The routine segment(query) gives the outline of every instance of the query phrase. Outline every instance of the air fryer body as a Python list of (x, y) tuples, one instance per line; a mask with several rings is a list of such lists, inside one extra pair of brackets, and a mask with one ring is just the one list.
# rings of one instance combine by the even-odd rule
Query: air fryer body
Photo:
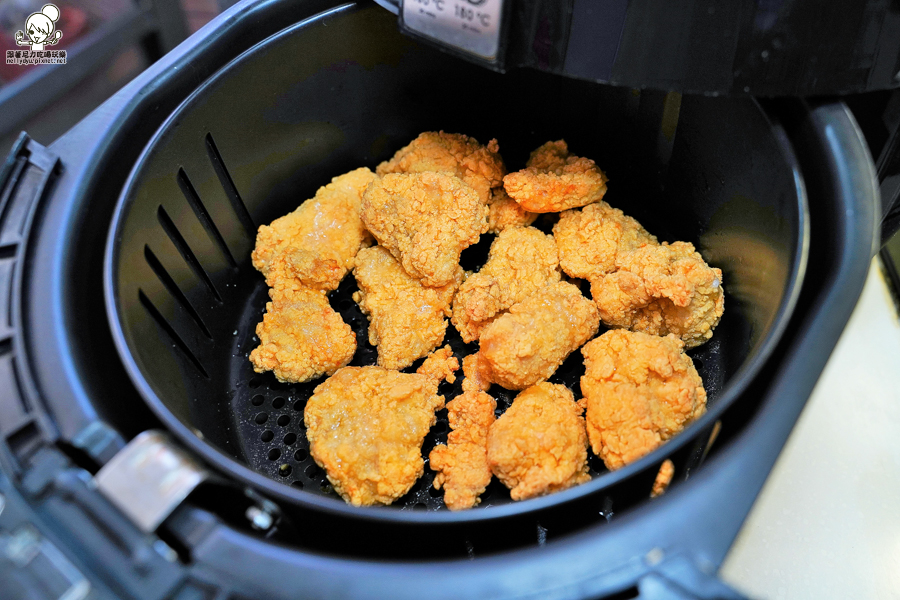
[[(178, 421), (145, 401), (111, 328), (104, 291), (104, 247), (117, 205), (149, 161), (151, 142), (196, 128), (197, 155), (175, 160), (203, 193), (200, 171), (207, 168), (210, 182), (227, 181), (214, 167), (216, 156), (232, 169), (240, 144), (221, 123), (196, 123), (228, 111), (178, 112), (191, 102), (228, 103), (223, 97), (204, 96), (233, 60), (258, 61), (241, 93), (278, 90), (265, 60), (303, 61), (268, 51), (267, 40), (295, 38), (316, 59), (353, 42), (347, 23), (385, 23), (384, 40), (396, 38), (390, 15), (373, 4), (273, 1), (241, 2), (146, 71), (48, 149), (24, 139), (3, 171), (0, 271), (8, 312), (0, 321), (0, 419), (3, 509), (0, 530), (41, 550), (11, 570), (18, 581), (90, 588), (95, 597), (175, 598), (406, 597), (636, 597), (737, 597), (713, 577), (814, 384), (855, 303), (875, 244), (877, 196), (871, 162), (853, 119), (841, 103), (810, 104), (797, 100), (759, 106), (750, 98), (719, 105), (711, 98), (685, 99), (686, 123), (690, 112), (741, 106), (766, 125), (766, 138), (790, 160), (792, 183), (808, 197), (808, 236), (796, 238), (807, 273), (775, 338), (754, 373), (704, 429), (671, 446), (687, 468), (665, 496), (649, 502), (646, 497), (655, 472), (654, 459), (605, 478), (602, 490), (558, 504), (552, 496), (526, 509), (481, 510), (479, 518), (431, 518), (428, 511), (354, 512), (335, 502), (299, 502), (294, 490), (252, 471), (238, 472), (214, 446), (227, 447), (227, 434), (216, 440), (190, 420), (215, 418), (186, 408)], [(128, 481), (129, 471), (109, 467), (143, 431), (170, 430), (162, 445), (186, 456), (186, 472), (202, 473), (203, 484), (163, 513), (160, 525), (137, 522), (116, 506), (107, 474)], [(247, 199), (254, 224), (276, 217), (289, 187), (308, 196), (320, 182), (298, 182), (299, 156), (341, 127), (338, 116), (326, 119), (295, 148), (284, 148), (285, 165), (235, 174), (231, 182)], [(400, 58), (367, 65), (329, 61), (316, 67), (324, 78), (356, 68), (396, 86), (383, 94), (405, 96), (412, 106), (419, 96), (415, 77), (391, 79)], [(378, 114), (373, 114), (360, 144), (336, 145), (327, 173), (378, 158), (395, 148), (377, 144)], [(664, 135), (652, 138), (643, 156), (669, 165), (685, 190), (717, 185), (668, 157), (683, 155)], [(491, 135), (491, 122), (466, 131), (466, 112), (478, 109), (477, 94), (472, 104), (460, 106), (450, 125), (421, 107), (419, 128), (453, 127), (483, 137)], [(161, 221), (156, 203), (147, 203), (146, 232), (132, 222), (129, 241), (139, 259)], [(367, 116), (366, 98), (358, 90), (336, 89), (331, 97), (308, 99), (327, 113), (329, 103), (345, 103)], [(281, 107), (273, 93), (258, 98), (258, 110), (272, 122), (304, 112), (302, 101)], [(655, 219), (676, 229), (714, 220), (695, 198), (690, 212)], [(601, 99), (611, 108), (635, 98), (629, 90), (588, 90), (580, 103)], [(699, 155), (729, 143), (713, 129), (675, 141), (693, 140)], [(666, 94), (646, 94), (647, 102), (633, 111), (649, 118), (665, 113)], [(396, 144), (418, 131), (410, 123), (398, 121), (390, 128)], [(524, 122), (534, 107), (525, 96), (509, 112)], [(552, 76), (514, 73), (518, 81), (555, 85)], [(233, 243), (245, 243), (241, 216), (234, 213)], [(541, 135), (551, 136), (553, 119), (543, 116)], [(166, 170), (158, 179), (161, 186), (177, 185)], [(521, 131), (523, 157), (534, 134)], [(568, 82), (559, 89), (578, 91), (584, 82)], [(478, 82), (507, 76), (484, 71)], [(231, 203), (226, 190), (215, 202)], [(266, 191), (254, 197), (247, 185)], [(515, 135), (514, 122), (502, 125)]]
[[(900, 8), (894, 3), (878, 0), (867, 0), (850, 3), (813, 0), (775, 1), (744, 0), (726, 3), (713, 1), (617, 0), (598, 2), (590, 0), (481, 0), (411, 1), (398, 8), (395, 0), (381, 0), (384, 5), (396, 9), (406, 32), (491, 68), (502, 70), (525, 66), (575, 78), (641, 89), (647, 88), (709, 94), (751, 94), (757, 96), (803, 96), (856, 93), (900, 86)], [(492, 44), (469, 42), (473, 38), (491, 38)]]

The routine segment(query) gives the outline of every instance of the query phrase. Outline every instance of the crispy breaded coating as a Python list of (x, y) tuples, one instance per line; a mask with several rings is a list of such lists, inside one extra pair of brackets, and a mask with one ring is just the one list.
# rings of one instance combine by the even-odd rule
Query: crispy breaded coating
[(463, 357), (462, 366), (464, 377), (462, 384), (463, 391), (486, 391), (491, 387), (490, 374), (490, 366), (483, 360), (479, 352)]
[(473, 138), (460, 134), (452, 134), (441, 132), (423, 132), (408, 145), (400, 150), (389, 160), (378, 165), (376, 172), (381, 176), (391, 173), (407, 173), (438, 172), (456, 176), (474, 189), (485, 204), (489, 201), (492, 188), (500, 187), (506, 170), (499, 152), (499, 146), (496, 139), (491, 139), (487, 146), (483, 146)]
[(500, 187), (493, 190), (489, 202), (488, 233), (498, 233), (509, 227), (530, 226), (540, 214), (527, 211), (508, 195), (504, 189)]
[(674, 335), (664, 337), (623, 330), (611, 330), (581, 348), (587, 370), (581, 380), (582, 404), (586, 409), (587, 431), (593, 450), (612, 471), (635, 461), (654, 450), (704, 413), (706, 406), (706, 394), (702, 381), (691, 360), (683, 351), (684, 344)]
[(544, 382), (531, 387), (521, 392), (510, 406), (490, 428), (487, 445), (487, 459), (491, 470), (509, 490), (512, 500), (522, 500), (559, 491), (590, 481), (587, 460), (587, 439), (581, 407), (575, 402), (572, 392), (564, 386)]
[(607, 177), (596, 165), (593, 160), (570, 155), (565, 141), (561, 140), (554, 142), (548, 142), (532, 152), (526, 168), (520, 171), (506, 175), (503, 179), (503, 184), (507, 193), (526, 210), (537, 213), (558, 212), (587, 205), (601, 200), (607, 191)]
[(251, 352), (249, 357), (256, 372), (273, 371), (278, 380), (284, 382), (305, 382), (325, 374), (330, 374), (349, 363), (356, 350), (356, 339), (353, 331), (331, 307), (325, 292), (312, 289), (295, 283), (270, 289), (269, 293), (271, 301), (267, 303), (263, 321), (257, 325), (256, 332), (261, 344)]
[(471, 342), (479, 338), (483, 329), (505, 310), (524, 299), (541, 288), (560, 279), (556, 246), (553, 237), (531, 227), (515, 227), (502, 231), (492, 243), (487, 261), (481, 269), (463, 282), (453, 301), (452, 322), (465, 342)]
[(319, 189), (314, 197), (302, 203), (295, 211), (259, 227), (255, 248), (251, 254), (253, 266), (266, 276), (268, 285), (273, 288), (280, 280), (291, 279), (313, 288), (329, 291), (335, 289), (348, 270), (352, 268), (354, 258), (361, 247), (370, 243), (371, 239), (360, 218), (361, 197), (366, 188), (376, 177), (368, 168), (360, 168), (335, 178), (327, 185)]
[(724, 298), (721, 269), (710, 268), (689, 242), (660, 243), (635, 220), (602, 201), (582, 209), (563, 212), (553, 230), (559, 253), (561, 269), (568, 275), (587, 279), (591, 282), (591, 294), (598, 306), (603, 323), (611, 327), (625, 328), (657, 335), (677, 334), (690, 349), (709, 340), (724, 311)]
[(460, 368), (459, 360), (453, 355), (453, 351), (449, 345), (446, 345), (440, 349), (436, 350), (429, 355), (416, 371), (416, 373), (426, 375), (441, 381), (445, 380), (449, 383), (454, 383), (456, 379), (454, 372)]
[(459, 256), (463, 249), (476, 242), (487, 229), (487, 207), (474, 190), (456, 177), (434, 172), (424, 172), (416, 174), (389, 174), (371, 184), (364, 194), (362, 204), (362, 220), (380, 244), (390, 251), (408, 274), (421, 280), (423, 285), (432, 287), (448, 285), (455, 280), (459, 271)]
[(436, 489), (444, 488), (444, 502), (450, 510), (462, 510), (471, 508), (480, 503), (480, 496), (490, 482), (492, 475), (487, 460), (487, 440), (488, 432), (495, 419), (496, 402), (488, 393), (476, 392), (465, 392), (447, 403), (448, 417), (451, 429), (446, 445), (437, 445), (429, 455), (430, 468), (437, 472), (433, 484)]
[(656, 335), (676, 334), (691, 349), (709, 340), (724, 311), (724, 298), (721, 269), (709, 267), (690, 243), (676, 242), (671, 244), (649, 245), (617, 255), (616, 272), (591, 280), (591, 292), (604, 323), (611, 327), (624, 328)]
[(674, 474), (674, 464), (670, 459), (666, 459), (660, 467), (652, 487), (651, 494), (651, 499), (660, 496), (665, 493), (673, 478)]
[(462, 269), (458, 268), (455, 278), (448, 284), (440, 287), (424, 287), (419, 280), (407, 274), (390, 252), (378, 245), (360, 250), (356, 259), (356, 265), (353, 272), (360, 290), (352, 296), (370, 320), (368, 331), (369, 342), (378, 348), (378, 366), (399, 370), (405, 368), (421, 357), (425, 356), (440, 344), (444, 337), (453, 296), (463, 276)]
[(599, 327), (599, 316), (595, 304), (584, 297), (576, 286), (562, 281), (545, 286), (515, 305), (485, 328), (480, 339), (480, 361), (489, 374), (488, 379), (508, 389), (521, 390), (549, 378), (569, 354), (595, 335)]
[(345, 501), (356, 506), (391, 503), (407, 493), (424, 471), (421, 447), (425, 436), (436, 421), (435, 412), (444, 406), (444, 397), (437, 394), (438, 379), (424, 375), (402, 373), (373, 366), (361, 367), (344, 367), (316, 388), (306, 405), (304, 416), (311, 455), (319, 466), (325, 469), (328, 479)]
[(561, 268), (568, 276), (592, 280), (597, 277), (613, 272), (616, 268), (616, 258), (621, 253), (648, 245), (657, 245), (656, 237), (647, 232), (636, 220), (605, 202), (601, 201), (577, 210), (568, 210), (562, 213), (559, 220), (553, 227), (553, 233), (558, 249)]

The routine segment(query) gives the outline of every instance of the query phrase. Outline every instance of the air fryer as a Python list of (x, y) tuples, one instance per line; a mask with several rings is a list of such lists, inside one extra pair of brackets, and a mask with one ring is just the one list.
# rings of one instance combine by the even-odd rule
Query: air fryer
[[(850, 112), (840, 102), (709, 97), (607, 86), (523, 68), (496, 72), (400, 35), (394, 15), (373, 4), (241, 2), (173, 51), (47, 149), (23, 136), (3, 171), (2, 270), (9, 282), (9, 319), (0, 366), (7, 387), (0, 412), (3, 452), (1, 528), (14, 540), (31, 531), (63, 558), (26, 561), (11, 570), (24, 589), (45, 569), (58, 575), (60, 589), (85, 581), (94, 594), (142, 598), (233, 597), (506, 597), (615, 598), (739, 597), (714, 575), (815, 382), (859, 294), (877, 236), (878, 199), (870, 158)], [(438, 129), (497, 139), (509, 167), (521, 168), (530, 150), (548, 139), (565, 138), (578, 153), (594, 158), (610, 176), (609, 202), (631, 214), (662, 239), (691, 241), (724, 273), (727, 311), (711, 342), (692, 352), (711, 397), (708, 414), (655, 452), (614, 473), (593, 462), (591, 482), (555, 495), (514, 503), (496, 481), (477, 509), (454, 514), (444, 508), (429, 472), (391, 508), (354, 508), (339, 500), (308, 454), (302, 422), (303, 406), (315, 384), (288, 385), (252, 371), (247, 358), (265, 301), (265, 284), (249, 262), (256, 227), (288, 211), (335, 175), (359, 166), (373, 167), (422, 131)], [(330, 298), (361, 341), (353, 364), (373, 364), (375, 350), (364, 343), (366, 320), (349, 298), (355, 283), (350, 275)], [(666, 495), (650, 500), (650, 487), (661, 462), (668, 458), (676, 465), (676, 478)], [(583, 366), (576, 352), (552, 379), (576, 388)], [(422, 451), (447, 437), (446, 415), (441, 414)], [(488, 237), (464, 256), (474, 266), (484, 260)], [(459, 393), (458, 384), (440, 388), (448, 399)], [(513, 398), (500, 390), (501, 410)]]

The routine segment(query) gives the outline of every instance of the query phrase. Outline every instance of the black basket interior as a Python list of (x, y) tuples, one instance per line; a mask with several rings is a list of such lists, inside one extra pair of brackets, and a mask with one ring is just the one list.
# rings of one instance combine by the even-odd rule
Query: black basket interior
[[(286, 29), (242, 55), (190, 97), (156, 135), (132, 175), (116, 219), (109, 275), (115, 310), (110, 321), (121, 333), (123, 359), (144, 398), (163, 418), (174, 416), (190, 433), (235, 461), (305, 494), (336, 496), (307, 452), (302, 408), (318, 381), (297, 385), (280, 384), (271, 374), (255, 375), (248, 360), (268, 294), (262, 276), (249, 264), (257, 227), (292, 210), (333, 177), (360, 166), (374, 167), (422, 131), (440, 129), (472, 135), (484, 143), (496, 136), (509, 170), (521, 169), (530, 151), (545, 141), (565, 138), (574, 153), (595, 159), (610, 177), (607, 201), (631, 215), (662, 240), (692, 241), (712, 265), (723, 268), (727, 310), (711, 342), (691, 352), (714, 405), (760, 353), (787, 305), (786, 296), (799, 271), (803, 203), (792, 168), (763, 112), (753, 100), (691, 97), (613, 88), (522, 70), (500, 75), (416, 44), (398, 34), (395, 18), (379, 8), (348, 9)], [(353, 365), (373, 364), (377, 353), (367, 343), (366, 320), (350, 297), (357, 286), (351, 274), (329, 298), (355, 331), (359, 347)], [(443, 504), (427, 473), (395, 507), (439, 509)], [(569, 385), (577, 395), (583, 365), (576, 351), (551, 380)], [(468, 269), (482, 265), (492, 236), (487, 236), (463, 255)], [(449, 432), (444, 410), (423, 447), (424, 455)], [(481, 506), (509, 503), (508, 492), (494, 481)], [(446, 339), (459, 355), (469, 351), (450, 325)], [(493, 387), (501, 412), (515, 394)], [(459, 382), (440, 387), (448, 400), (459, 392)], [(554, 217), (544, 215), (536, 225), (549, 232)], [(591, 459), (595, 478), (605, 471), (600, 461)]]

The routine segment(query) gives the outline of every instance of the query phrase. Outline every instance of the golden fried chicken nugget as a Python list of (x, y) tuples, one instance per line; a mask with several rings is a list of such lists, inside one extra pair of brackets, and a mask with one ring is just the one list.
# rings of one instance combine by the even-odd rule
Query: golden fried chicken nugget
[(492, 188), (500, 187), (506, 170), (499, 152), (499, 146), (496, 139), (491, 139), (487, 146), (483, 146), (473, 138), (460, 134), (452, 134), (441, 132), (423, 132), (408, 145), (397, 152), (393, 158), (378, 165), (376, 172), (381, 176), (391, 173), (407, 173), (438, 172), (456, 176), (474, 189), (485, 204), (489, 201)]
[(463, 282), (453, 301), (452, 322), (465, 342), (471, 342), (479, 338), (483, 329), (504, 311), (546, 285), (559, 281), (561, 276), (558, 266), (557, 250), (553, 237), (531, 227), (515, 227), (502, 231), (492, 243), (487, 261), (481, 269)]
[(656, 237), (647, 232), (636, 220), (605, 202), (601, 201), (581, 209), (569, 210), (562, 213), (559, 220), (553, 227), (553, 233), (558, 249), (561, 269), (569, 276), (591, 280), (616, 270), (616, 258), (621, 253), (648, 245), (657, 245)]
[(570, 155), (565, 141), (561, 140), (554, 142), (548, 142), (532, 152), (526, 168), (520, 171), (506, 175), (503, 179), (503, 184), (507, 193), (526, 210), (537, 213), (558, 212), (587, 205), (601, 200), (607, 191), (607, 177), (596, 165), (593, 160)]
[(454, 383), (456, 379), (454, 374), (460, 367), (459, 360), (454, 356), (450, 345), (446, 345), (440, 349), (436, 350), (429, 355), (416, 371), (416, 373), (426, 375), (440, 381), (445, 380), (449, 383)]
[(463, 249), (476, 242), (487, 229), (487, 207), (474, 190), (456, 177), (434, 172), (425, 172), (416, 174), (389, 174), (371, 184), (364, 194), (362, 204), (362, 218), (365, 225), (383, 247), (390, 251), (408, 274), (421, 280), (423, 285), (433, 287), (448, 285), (455, 280), (459, 272), (459, 257)]
[(436, 421), (435, 412), (444, 406), (444, 397), (437, 394), (438, 379), (424, 375), (402, 373), (373, 366), (361, 367), (345, 367), (317, 387), (307, 403), (304, 415), (310, 452), (318, 465), (325, 469), (328, 479), (345, 501), (356, 506), (391, 503), (407, 493), (424, 471), (421, 447), (425, 436)]
[(617, 255), (617, 271), (591, 280), (591, 292), (600, 312), (601, 320), (610, 327), (625, 328), (655, 335), (675, 334), (690, 348), (698, 346), (710, 339), (724, 311), (724, 298), (721, 269), (709, 267), (690, 243), (676, 242), (671, 244), (649, 245)]
[(368, 168), (360, 168), (335, 178), (327, 185), (319, 189), (314, 197), (302, 203), (295, 211), (259, 227), (255, 248), (251, 254), (253, 266), (266, 276), (268, 285), (273, 288), (281, 280), (292, 279), (311, 287), (327, 291), (335, 289), (352, 265), (359, 248), (370, 243), (371, 239), (360, 218), (361, 197), (366, 188), (376, 177)]
[(359, 251), (353, 273), (361, 290), (352, 296), (370, 320), (368, 331), (369, 342), (378, 348), (378, 366), (399, 370), (405, 368), (421, 357), (425, 356), (440, 344), (444, 337), (453, 296), (463, 277), (462, 269), (458, 267), (455, 278), (448, 284), (438, 287), (424, 287), (421, 281), (407, 274), (394, 257), (383, 246), (373, 246)]
[(481, 335), (479, 356), (481, 367), (489, 373), (488, 379), (508, 389), (521, 390), (549, 378), (569, 354), (597, 333), (599, 326), (599, 315), (595, 304), (584, 297), (576, 286), (560, 281), (543, 287), (515, 305), (485, 328)]
[(487, 459), (491, 470), (509, 490), (513, 500), (522, 500), (559, 491), (590, 481), (587, 460), (588, 443), (581, 408), (574, 400), (572, 392), (564, 386), (544, 382), (531, 387), (521, 392), (510, 406), (490, 428), (487, 444)]
[(290, 286), (286, 285), (269, 290), (271, 301), (267, 303), (263, 321), (257, 325), (256, 332), (261, 344), (251, 352), (249, 357), (256, 372), (273, 371), (278, 380), (284, 382), (305, 382), (325, 374), (330, 374), (349, 363), (356, 350), (356, 339), (353, 331), (331, 307), (324, 292), (299, 285)]
[(502, 187), (493, 189), (489, 202), (488, 227), (488, 233), (498, 233), (509, 227), (523, 227), (531, 225), (540, 214), (527, 211), (519, 205), (516, 201), (509, 197)]
[(474, 391), (463, 393), (447, 403), (448, 416), (451, 429), (446, 445), (437, 445), (429, 455), (430, 468), (437, 472), (433, 484), (436, 489), (444, 488), (444, 502), (450, 510), (462, 510), (471, 508), (480, 503), (480, 495), (484, 492), (492, 477), (487, 460), (487, 434), (495, 419), (496, 401), (487, 393)]
[(705, 412), (707, 396), (702, 381), (691, 360), (683, 351), (684, 344), (674, 334), (664, 337), (623, 330), (611, 330), (582, 347), (587, 372), (581, 379), (581, 389), (584, 397), (580, 402), (586, 409), (587, 430), (592, 449), (611, 470), (618, 469), (644, 456), (681, 431)]

